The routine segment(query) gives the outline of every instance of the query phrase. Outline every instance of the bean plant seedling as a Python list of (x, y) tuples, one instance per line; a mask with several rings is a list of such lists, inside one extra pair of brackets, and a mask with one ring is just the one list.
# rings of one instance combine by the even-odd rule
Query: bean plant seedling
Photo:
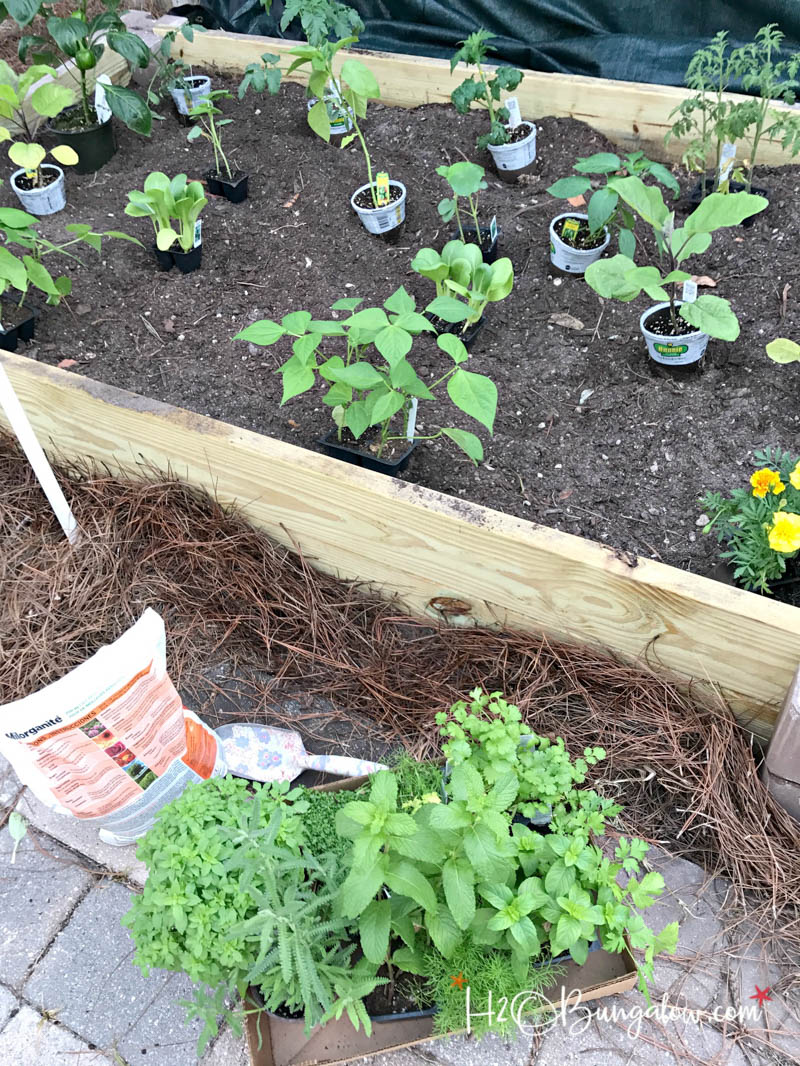
[(730, 195), (715, 192), (706, 197), (680, 228), (675, 226), (675, 213), (669, 211), (658, 187), (645, 185), (639, 176), (610, 179), (608, 185), (632, 211), (651, 228), (658, 252), (660, 265), (637, 266), (631, 258), (622, 254), (595, 262), (585, 269), (586, 282), (602, 297), (628, 302), (634, 299), (643, 291), (653, 299), (668, 301), (673, 336), (681, 333), (679, 317), (695, 329), (716, 338), (732, 341), (739, 336), (739, 322), (728, 301), (720, 297), (704, 294), (693, 301), (676, 306), (676, 286), (692, 276), (678, 267), (690, 256), (703, 254), (710, 246), (713, 233), (721, 228), (737, 226), (745, 219), (765, 209), (768, 204), (766, 198), (746, 193)]
[(187, 135), (187, 139), (191, 141), (203, 137), (211, 143), (214, 155), (215, 174), (222, 176), (222, 170), (220, 164), (224, 166), (229, 181), (232, 177), (232, 171), (222, 147), (220, 132), (221, 128), (231, 123), (232, 119), (216, 117), (224, 113), (216, 105), (216, 101), (223, 99), (233, 99), (232, 94), (226, 90), (212, 90), (189, 111), (190, 117), (198, 120), (198, 124), (194, 125)]
[(479, 193), (488, 187), (484, 177), (485, 172), (483, 167), (468, 161), (460, 161), (449, 166), (444, 165), (437, 167), (437, 173), (446, 179), (453, 193), (452, 198), (443, 198), (438, 205), (438, 212), (444, 222), (448, 222), (455, 216), (462, 242), (466, 242), (458, 204), (459, 198), (466, 198), (475, 227), (477, 244), (481, 244), (480, 237), (481, 231), (478, 214), (478, 201)]
[(487, 43), (495, 37), (483, 29), (479, 29), (468, 37), (450, 60), (451, 75), (460, 61), (477, 68), (477, 77), (470, 74), (451, 95), (451, 99), (459, 114), (467, 114), (474, 102), (487, 108), (490, 124), (489, 132), (478, 137), (476, 144), (479, 149), (484, 149), (490, 145), (502, 145), (509, 143), (510, 135), (507, 125), (510, 113), (500, 102), (502, 90), (514, 91), (522, 80), (521, 70), (508, 66), (495, 67), (489, 75), (484, 68), (489, 52), (495, 50)]
[[(320, 378), (329, 385), (322, 401), (331, 408), (340, 441), (345, 427), (358, 441), (370, 427), (378, 427), (378, 458), (389, 442), (410, 440), (408, 421), (413, 399), (433, 401), (437, 387), (444, 385), (453, 404), (492, 432), (497, 404), (497, 388), (488, 377), (464, 369), (469, 357), (463, 343), (451, 333), (438, 337), (438, 346), (452, 361), (452, 366), (428, 386), (418, 375), (408, 358), (417, 335), (434, 329), (428, 319), (416, 311), (415, 300), (402, 286), (379, 307), (359, 308), (363, 300), (349, 297), (333, 304), (331, 310), (351, 312), (341, 321), (315, 321), (309, 311), (295, 311), (283, 317), (280, 323), (270, 320), (255, 322), (234, 337), (267, 347), (285, 336), (292, 338), (292, 354), (277, 371), (283, 378), (282, 404), (312, 388)], [(448, 437), (476, 463), (483, 459), (483, 447), (477, 435), (456, 427), (443, 427), (432, 433), (412, 436), (415, 441)], [(332, 355), (320, 351), (322, 343), (337, 350)], [(397, 416), (400, 421), (400, 432), (392, 431)]]
[(781, 364), (787, 364), (800, 361), (800, 344), (797, 343), (787, 338), (777, 338), (765, 346), (769, 357), (775, 362)]
[[(585, 158), (579, 158), (573, 168), (578, 175), (560, 179), (547, 188), (547, 192), (554, 197), (568, 199), (591, 193), (587, 209), (590, 234), (594, 236), (608, 226), (618, 229), (619, 251), (631, 258), (635, 252), (636, 242), (634, 233), (635, 217), (608, 183), (609, 176), (650, 175), (667, 188), (677, 197), (680, 191), (679, 184), (667, 167), (644, 156), (644, 152), (638, 151), (623, 157), (611, 152), (601, 152)], [(592, 191), (593, 185), (590, 175), (607, 178), (607, 183)]]

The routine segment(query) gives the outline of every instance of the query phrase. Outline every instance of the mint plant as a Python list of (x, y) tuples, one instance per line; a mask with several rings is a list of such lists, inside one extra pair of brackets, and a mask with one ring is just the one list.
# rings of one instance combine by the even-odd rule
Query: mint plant
[(478, 137), (476, 144), (478, 149), (485, 149), (490, 145), (501, 145), (509, 143), (510, 135), (507, 125), (509, 118), (509, 110), (500, 103), (502, 90), (512, 91), (518, 87), (523, 76), (520, 70), (509, 66), (495, 67), (489, 75), (484, 67), (488, 59), (488, 53), (495, 50), (488, 43), (495, 36), (480, 28), (460, 43), (460, 47), (450, 60), (451, 75), (460, 61), (477, 68), (477, 74), (467, 77), (451, 95), (451, 100), (459, 114), (467, 114), (472, 104), (477, 103), (487, 109), (490, 126), (489, 132)]
[(462, 332), (481, 319), (488, 303), (504, 300), (513, 291), (514, 279), (513, 266), (509, 258), (503, 257), (490, 264), (484, 263), (482, 251), (478, 245), (454, 239), (446, 244), (441, 253), (431, 248), (421, 248), (410, 265), (419, 274), (433, 281), (436, 287), (436, 298), (426, 307), (429, 313), (450, 324), (461, 324)]
[[(588, 157), (578, 159), (573, 168), (579, 175), (559, 179), (545, 191), (556, 198), (569, 199), (591, 193), (587, 209), (590, 236), (594, 236), (607, 227), (617, 229), (619, 251), (631, 258), (635, 254), (636, 242), (634, 231), (635, 216), (620, 199), (619, 194), (608, 186), (609, 176), (650, 176), (672, 192), (676, 199), (680, 191), (679, 184), (667, 167), (644, 156), (644, 152), (638, 151), (622, 157), (610, 152), (600, 152)], [(592, 192), (593, 184), (591, 175), (603, 177), (608, 181)]]
[(704, 294), (692, 302), (684, 302), (677, 308), (677, 285), (692, 277), (679, 267), (688, 257), (704, 253), (710, 246), (713, 233), (722, 228), (739, 225), (743, 220), (765, 209), (768, 204), (766, 198), (746, 193), (731, 195), (713, 193), (706, 197), (680, 228), (675, 226), (675, 213), (669, 211), (658, 188), (647, 185), (637, 176), (610, 179), (608, 185), (638, 218), (651, 227), (659, 257), (659, 265), (637, 266), (631, 258), (622, 254), (595, 262), (585, 269), (586, 282), (602, 297), (630, 302), (643, 291), (653, 299), (667, 301), (673, 335), (681, 335), (681, 320), (712, 337), (732, 341), (739, 336), (739, 322), (728, 301), (720, 297)]
[[(378, 458), (390, 441), (408, 439), (408, 421), (412, 400), (435, 400), (435, 390), (443, 384), (452, 403), (492, 432), (497, 402), (497, 388), (488, 377), (464, 369), (469, 357), (463, 343), (451, 334), (438, 337), (438, 347), (454, 364), (429, 386), (419, 377), (408, 358), (418, 335), (433, 328), (428, 320), (417, 311), (414, 299), (402, 286), (379, 307), (360, 308), (360, 298), (348, 298), (334, 303), (331, 310), (351, 312), (341, 321), (313, 319), (309, 311), (291, 312), (278, 323), (272, 320), (259, 320), (238, 333), (235, 338), (268, 347), (284, 337), (292, 338), (292, 355), (277, 369), (283, 379), (282, 404), (312, 388), (320, 378), (329, 385), (322, 401), (331, 408), (340, 441), (345, 427), (357, 442), (371, 427), (377, 427)], [(412, 437), (417, 441), (448, 437), (475, 462), (483, 459), (483, 446), (476, 435), (456, 427), (443, 427), (432, 433)], [(399, 430), (392, 429), (399, 419)], [(332, 351), (321, 352), (322, 345)]]

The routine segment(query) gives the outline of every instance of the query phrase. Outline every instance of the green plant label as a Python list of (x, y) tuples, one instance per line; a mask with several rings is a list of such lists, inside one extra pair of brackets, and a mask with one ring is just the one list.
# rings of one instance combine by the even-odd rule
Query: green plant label
[(679, 344), (668, 344), (656, 342), (653, 347), (660, 355), (668, 357), (676, 357), (685, 354), (688, 350), (688, 346)]
[(389, 176), (387, 172), (381, 172), (376, 175), (376, 195), (379, 207), (389, 203), (391, 195), (389, 181)]
[(570, 218), (565, 220), (562, 226), (562, 232), (561, 234), (562, 238), (570, 236), (575, 236), (578, 234), (580, 227), (580, 223), (578, 219)]

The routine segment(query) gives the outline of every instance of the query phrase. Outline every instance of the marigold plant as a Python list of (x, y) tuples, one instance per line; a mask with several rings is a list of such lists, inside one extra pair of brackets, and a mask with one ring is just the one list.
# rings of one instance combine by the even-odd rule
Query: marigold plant
[(734, 580), (746, 588), (770, 594), (770, 585), (785, 576), (788, 561), (794, 558), (800, 550), (800, 458), (775, 448), (753, 453), (758, 466), (749, 479), (750, 487), (733, 489), (727, 498), (716, 492), (709, 492), (699, 502), (710, 518), (702, 532), (713, 533), (726, 549), (720, 554), (732, 564)]

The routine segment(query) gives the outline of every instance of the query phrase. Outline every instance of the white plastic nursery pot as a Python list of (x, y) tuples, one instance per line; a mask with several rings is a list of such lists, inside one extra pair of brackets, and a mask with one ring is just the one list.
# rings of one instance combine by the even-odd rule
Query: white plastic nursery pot
[(558, 234), (562, 220), (572, 218), (588, 222), (588, 215), (574, 212), (566, 212), (557, 216), (550, 222), (550, 257), (552, 264), (562, 271), (574, 274), (583, 274), (587, 267), (599, 259), (609, 245), (611, 238), (608, 228), (605, 229), (605, 239), (601, 245), (592, 249), (581, 249), (575, 248), (562, 240)]
[(41, 166), (42, 171), (57, 172), (57, 179), (44, 187), (27, 190), (19, 187), (17, 181), (25, 175), (25, 168), (18, 169), (11, 176), (11, 185), (24, 210), (38, 216), (50, 215), (63, 209), (66, 205), (66, 193), (65, 176), (63, 170), (57, 165), (48, 163)]
[(356, 200), (361, 193), (370, 191), (370, 185), (366, 184), (357, 189), (351, 198), (351, 205), (368, 232), (378, 235), (386, 234), (403, 223), (405, 219), (406, 199), (406, 187), (400, 181), (390, 180), (389, 184), (391, 189), (399, 189), (401, 193), (400, 197), (389, 204), (381, 207), (364, 208), (357, 205)]
[[(669, 306), (669, 302), (662, 302), (651, 307), (643, 313), (640, 319), (640, 328), (646, 341), (649, 355), (655, 362), (665, 366), (687, 366), (698, 362), (704, 355), (710, 335), (698, 330), (676, 335), (669, 336), (651, 332), (645, 324), (651, 316)], [(676, 306), (680, 307), (682, 301), (676, 301)]]
[(185, 77), (185, 87), (176, 87), (169, 90), (179, 115), (188, 116), (190, 110), (199, 104), (208, 94), (211, 90), (211, 79), (207, 76), (198, 75)]
[[(352, 131), (353, 127), (352, 121), (349, 115), (343, 112), (338, 119), (330, 119), (330, 131), (331, 137), (343, 136)], [(307, 110), (309, 111), (319, 100), (315, 97), (311, 97), (307, 102)]]
[(512, 143), (501, 145), (488, 145), (496, 169), (500, 175), (507, 174), (511, 176), (522, 171), (536, 159), (536, 127), (534, 123), (525, 122), (521, 124), (530, 127), (530, 133), (523, 139)]

